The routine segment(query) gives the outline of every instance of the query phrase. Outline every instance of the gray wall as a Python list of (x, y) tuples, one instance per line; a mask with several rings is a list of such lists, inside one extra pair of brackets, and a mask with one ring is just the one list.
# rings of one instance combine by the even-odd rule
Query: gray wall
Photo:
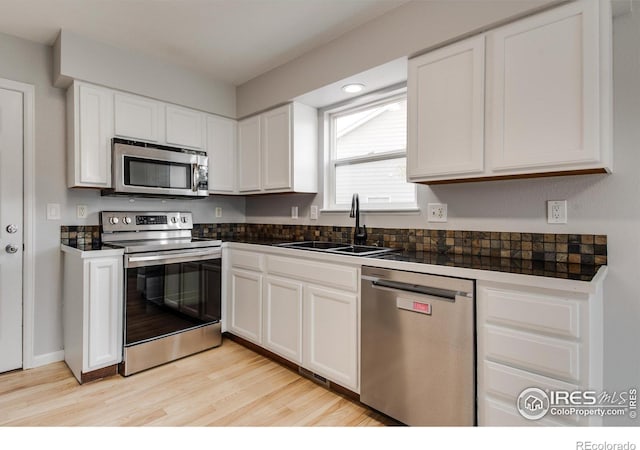
[[(637, 348), (640, 338), (640, 299), (637, 282), (640, 269), (640, 183), (637, 178), (640, 165), (640, 79), (640, 1), (634, 0), (633, 13), (616, 18), (614, 25), (614, 173), (610, 175), (595, 175), (528, 180), (486, 182), (428, 187), (419, 185), (419, 202), (423, 212), (416, 214), (363, 214), (367, 226), (390, 227), (447, 228), (451, 229), (564, 233), (608, 234), (609, 272), (605, 285), (604, 313), (605, 385), (608, 390), (623, 390), (637, 385), (640, 378), (640, 353)], [(257, 197), (247, 197), (246, 210), (247, 222), (292, 223), (312, 223), (324, 225), (353, 225), (346, 213), (322, 213), (318, 221), (308, 220), (310, 204), (323, 206), (322, 194), (308, 195)], [(545, 200), (568, 200), (568, 225), (550, 225), (546, 223)], [(443, 202), (448, 204), (449, 221), (445, 224), (427, 224), (425, 212), (427, 202)], [(263, 81), (273, 92), (285, 92), (294, 81), (285, 76), (279, 80), (280, 86), (268, 75)], [(290, 220), (290, 206), (299, 205), (300, 220)], [(627, 417), (605, 420), (609, 424), (631, 424)], [(317, 60), (309, 66), (310, 77), (321, 62)], [(296, 77), (307, 78), (301, 67)], [(325, 67), (332, 66), (327, 59)], [(320, 50), (314, 54), (321, 55), (324, 51)]]
[(232, 118), (236, 118), (236, 89), (232, 84), (221, 82), (210, 77), (157, 59), (149, 56), (107, 45), (67, 31), (62, 31), (54, 46), (54, 84), (59, 87), (67, 87), (73, 79), (83, 80), (117, 89), (122, 90)]
[[(0, 77), (35, 85), (35, 106), (36, 198), (36, 279), (35, 304), (35, 357), (62, 350), (61, 293), (60, 225), (98, 224), (98, 210), (123, 209), (192, 210), (196, 222), (217, 222), (244, 221), (244, 198), (214, 197), (203, 200), (181, 201), (137, 200), (133, 203), (121, 198), (101, 197), (98, 191), (90, 190), (68, 190), (66, 184), (65, 91), (52, 86), (53, 63), (52, 48), (0, 33)], [(60, 221), (46, 221), (46, 203), (61, 203), (62, 217)], [(82, 220), (76, 218), (76, 204), (88, 205), (89, 218)], [(223, 219), (214, 218), (215, 206), (223, 206)]]
[(469, 1), (430, 1), (414, 0), (337, 38), (326, 44), (239, 86), (237, 90), (237, 116), (243, 117), (284, 102), (334, 82), (399, 58), (409, 56), (463, 35), (480, 30), (513, 17), (553, 3), (559, 0), (521, 0), (515, 1), (493, 0)]

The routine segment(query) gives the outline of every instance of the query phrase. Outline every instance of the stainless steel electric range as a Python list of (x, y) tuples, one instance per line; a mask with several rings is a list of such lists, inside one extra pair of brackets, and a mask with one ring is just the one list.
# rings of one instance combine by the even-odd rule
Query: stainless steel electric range
[(192, 237), (193, 221), (191, 212), (123, 212), (105, 211), (100, 214), (103, 245), (124, 249), (124, 338), (123, 361), (120, 366), (120, 373), (125, 376), (195, 353), (221, 345), (221, 241)]

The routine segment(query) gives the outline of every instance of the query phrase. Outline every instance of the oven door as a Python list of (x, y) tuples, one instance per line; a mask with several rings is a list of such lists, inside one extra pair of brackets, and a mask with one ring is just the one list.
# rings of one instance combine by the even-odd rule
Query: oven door
[(126, 347), (221, 321), (221, 252), (219, 248), (193, 251), (156, 252), (152, 254), (141, 254), (125, 255), (125, 332), (124, 341)]
[(113, 150), (113, 188), (116, 193), (201, 197), (208, 195), (208, 158), (203, 155), (145, 147), (134, 146), (115, 142)]

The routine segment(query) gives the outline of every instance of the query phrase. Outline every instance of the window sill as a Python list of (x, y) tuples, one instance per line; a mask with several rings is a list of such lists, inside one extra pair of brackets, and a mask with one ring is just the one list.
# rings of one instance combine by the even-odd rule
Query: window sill
[[(361, 208), (359, 213), (374, 214), (418, 214), (422, 211), (417, 207), (408, 207), (406, 208), (401, 208), (379, 209), (371, 209)], [(349, 208), (344, 209), (342, 208), (326, 208), (319, 211), (322, 214), (328, 213), (329, 214), (337, 213), (340, 214), (346, 213), (350, 213), (351, 209)]]

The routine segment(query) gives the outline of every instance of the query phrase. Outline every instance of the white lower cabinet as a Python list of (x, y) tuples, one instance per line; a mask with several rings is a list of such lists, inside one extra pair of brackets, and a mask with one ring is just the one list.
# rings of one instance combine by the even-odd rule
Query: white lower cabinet
[(224, 278), (230, 284), (227, 288), (227, 329), (231, 332), (354, 392), (359, 392), (359, 268), (355, 267), (303, 258), (286, 257), (262, 252), (259, 246), (247, 247), (253, 250), (228, 249), (226, 254), (229, 262), (225, 266), (228, 273)]
[(121, 254), (106, 253), (99, 251), (65, 251), (63, 247), (64, 256), (63, 313), (65, 361), (79, 382), (87, 381), (94, 378), (91, 373), (114, 365), (112, 373), (115, 373), (115, 366), (122, 361), (122, 295), (123, 259)]
[(530, 420), (519, 413), (517, 403), (518, 398), (525, 389), (534, 387), (546, 392), (561, 390), (571, 392), (578, 390), (592, 390), (598, 392), (602, 391), (602, 326), (601, 321), (602, 291), (588, 294), (553, 289), (529, 288), (514, 285), (477, 281), (477, 359), (478, 425), (490, 426), (581, 425), (602, 425), (602, 419), (594, 416), (556, 415), (551, 411), (538, 420)]
[(257, 344), (262, 344), (262, 275), (256, 272), (232, 268), (230, 271), (230, 300), (228, 309), (229, 319), (229, 330), (235, 334)]
[(271, 276), (265, 276), (263, 283), (263, 344), (265, 348), (297, 364), (302, 364), (302, 338), (303, 284), (299, 282)]
[(359, 389), (358, 362), (359, 358), (358, 347), (358, 293), (348, 293), (322, 287), (310, 285), (305, 288), (304, 307), (304, 366), (316, 373), (355, 391)]

